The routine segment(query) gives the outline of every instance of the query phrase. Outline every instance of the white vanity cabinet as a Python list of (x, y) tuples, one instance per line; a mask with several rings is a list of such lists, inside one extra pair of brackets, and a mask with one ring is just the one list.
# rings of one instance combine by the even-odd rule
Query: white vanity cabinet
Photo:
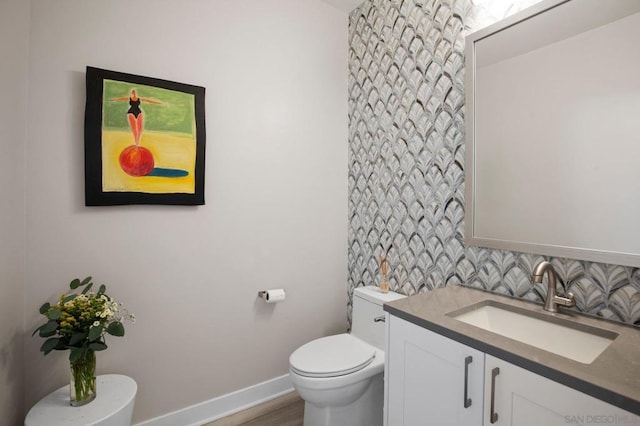
[(602, 424), (631, 425), (640, 424), (640, 417), (566, 386), (489, 355), (485, 355), (485, 383), (484, 426), (561, 426), (569, 424), (585, 425), (590, 424)]
[(386, 426), (451, 426), (455, 425), (474, 426), (563, 426), (569, 424), (585, 425), (594, 424), (640, 425), (640, 417), (552, 380), (472, 348), (393, 315), (388, 315), (385, 380)]
[(390, 314), (387, 340), (385, 393), (387, 406), (386, 426), (423, 426), (427, 425), (442, 426), (482, 426), (483, 395), (484, 353), (459, 343)]

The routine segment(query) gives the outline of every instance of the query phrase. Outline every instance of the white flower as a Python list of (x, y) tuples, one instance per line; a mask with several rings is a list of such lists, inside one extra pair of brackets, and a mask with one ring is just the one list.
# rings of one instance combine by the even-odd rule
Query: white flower
[(98, 321), (94, 321), (93, 326), (98, 327), (96, 326), (100, 326), (100, 322)]

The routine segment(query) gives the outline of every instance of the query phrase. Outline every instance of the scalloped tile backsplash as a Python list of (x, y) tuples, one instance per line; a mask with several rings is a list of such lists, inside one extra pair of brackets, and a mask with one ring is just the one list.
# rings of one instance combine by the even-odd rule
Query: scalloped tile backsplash
[[(530, 254), (464, 247), (464, 35), (524, 8), (538, 0), (523, 0), (517, 3), (496, 0), (484, 1), (480, 6), (469, 0), (368, 0), (351, 13), (349, 21), (349, 223), (348, 275), (350, 291), (357, 286), (379, 284), (378, 256), (387, 255), (391, 266), (389, 278), (391, 289), (409, 295), (449, 284), (461, 284), (542, 302), (546, 292), (546, 285), (532, 284), (530, 275), (534, 265), (547, 257)], [(565, 291), (574, 293), (579, 311), (640, 326), (640, 269), (568, 259), (551, 258)]]

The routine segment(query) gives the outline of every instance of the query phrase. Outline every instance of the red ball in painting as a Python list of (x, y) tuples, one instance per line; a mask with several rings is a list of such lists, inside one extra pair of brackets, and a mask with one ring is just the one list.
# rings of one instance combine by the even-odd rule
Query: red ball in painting
[(151, 172), (154, 168), (154, 159), (152, 153), (146, 148), (136, 145), (131, 145), (124, 149), (120, 155), (119, 162), (123, 170), (129, 175), (138, 177), (139, 176), (145, 176)]

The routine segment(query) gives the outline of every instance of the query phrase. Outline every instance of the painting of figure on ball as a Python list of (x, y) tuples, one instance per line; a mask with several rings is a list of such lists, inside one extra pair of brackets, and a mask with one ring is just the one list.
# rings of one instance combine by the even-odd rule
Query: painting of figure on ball
[(138, 204), (204, 204), (203, 190), (204, 180), (204, 88), (185, 84), (87, 67), (87, 102), (85, 116), (85, 155), (86, 205)]

